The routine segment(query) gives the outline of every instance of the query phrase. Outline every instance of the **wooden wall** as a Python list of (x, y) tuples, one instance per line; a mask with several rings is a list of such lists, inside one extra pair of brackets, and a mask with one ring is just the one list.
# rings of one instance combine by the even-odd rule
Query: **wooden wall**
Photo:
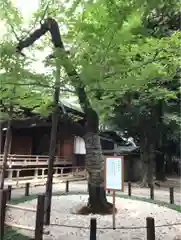
[(25, 155), (31, 155), (32, 145), (32, 137), (30, 136), (24, 136), (12, 135), (11, 149), (10, 153), (12, 154)]
[(58, 141), (57, 152), (57, 156), (63, 156), (69, 160), (72, 160), (73, 155), (74, 151), (74, 138), (73, 134), (72, 136), (66, 136), (64, 133), (63, 135), (59, 137)]
[[(28, 155), (48, 155), (49, 149), (50, 139), (50, 135), (51, 129), (46, 127), (35, 127), (37, 128), (17, 129), (13, 129), (12, 133), (12, 137), (10, 151), (11, 154)], [(59, 127), (57, 146), (57, 151), (56, 155), (59, 156), (63, 157), (63, 156), (70, 161), (74, 160), (73, 159), (74, 153), (74, 136), (70, 129), (69, 129), (67, 125), (62, 123)], [(2, 150), (3, 148), (5, 146), (2, 146)]]

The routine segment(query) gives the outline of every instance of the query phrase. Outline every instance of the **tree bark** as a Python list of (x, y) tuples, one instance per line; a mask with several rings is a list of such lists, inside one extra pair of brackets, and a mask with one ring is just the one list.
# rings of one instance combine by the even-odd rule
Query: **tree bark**
[(150, 188), (153, 184), (153, 182), (154, 178), (153, 180), (154, 174), (154, 151), (155, 153), (154, 148), (154, 144), (151, 142), (150, 142), (148, 147), (149, 151), (149, 156), (148, 161), (149, 159), (148, 164), (148, 185)]
[(157, 152), (156, 155), (155, 159), (156, 163), (156, 180), (160, 181), (164, 181), (165, 179), (165, 163), (164, 154), (160, 152)]
[[(98, 133), (91, 132), (87, 132), (84, 137), (85, 142), (86, 152), (85, 166), (88, 173), (88, 184), (89, 198), (87, 208), (88, 206), (88, 212), (93, 213), (99, 213), (101, 214), (112, 213), (112, 204), (108, 203), (106, 197), (106, 195), (104, 187), (104, 157), (102, 154), (100, 139), (100, 137)], [(84, 211), (83, 209), (82, 214)]]
[(142, 170), (141, 185), (141, 187), (147, 187), (148, 179), (148, 156), (147, 152), (144, 147), (143, 145), (141, 148), (141, 160), (143, 165)]
[(45, 201), (45, 216), (44, 220), (45, 225), (49, 225), (50, 223), (51, 203), (52, 196), (52, 192), (53, 172), (53, 165), (55, 160), (57, 145), (57, 137), (58, 129), (59, 111), (59, 107), (60, 87), (60, 69), (57, 65), (56, 68), (56, 74), (55, 87), (54, 96), (53, 100), (54, 110), (52, 114), (52, 123), (50, 141), (49, 153), (48, 170), (48, 175), (46, 184)]
[[(17, 47), (17, 51), (21, 52), (22, 49), (31, 45), (38, 39), (48, 31), (50, 31), (53, 44), (55, 48), (60, 50), (61, 58), (61, 64), (64, 68), (71, 81), (77, 92), (78, 98), (79, 96), (79, 101), (86, 115), (87, 124), (86, 127), (87, 134), (85, 134), (84, 138), (86, 142), (86, 152), (87, 150), (86, 159), (86, 167), (89, 174), (88, 187), (89, 185), (89, 199), (88, 206), (87, 210), (93, 213), (110, 213), (112, 210), (112, 204), (107, 202), (103, 183), (104, 181), (103, 177), (104, 167), (104, 161), (101, 153), (101, 149), (100, 140), (98, 135), (99, 129), (99, 119), (97, 113), (92, 108), (85, 91), (85, 87), (82, 80), (77, 72), (68, 56), (63, 44), (59, 30), (58, 24), (55, 20), (51, 18), (47, 18), (40, 28), (36, 30), (26, 39), (20, 42)], [(94, 164), (96, 161), (96, 170)]]
[(2, 148), (3, 136), (3, 132), (1, 124), (0, 125), (0, 154), (2, 154), (3, 150), (2, 152)]
[(155, 157), (156, 165), (156, 180), (162, 181), (165, 180), (165, 167), (164, 150), (164, 136), (163, 119), (163, 105), (162, 100), (159, 100), (159, 101), (156, 107), (156, 113), (158, 120), (157, 119), (158, 138), (156, 146), (156, 150), (157, 150)]
[(4, 147), (4, 152), (2, 166), (0, 177), (0, 189), (3, 189), (4, 187), (4, 182), (5, 174), (7, 166), (7, 162), (9, 151), (9, 149), (11, 141), (11, 121), (13, 120), (9, 119), (8, 122), (6, 133), (6, 135)]
[(143, 139), (142, 137), (140, 142), (141, 156), (143, 167), (142, 174), (141, 185), (139, 186), (144, 187), (148, 187), (152, 185), (153, 184), (154, 166), (154, 145), (150, 140), (146, 134), (145, 133)]

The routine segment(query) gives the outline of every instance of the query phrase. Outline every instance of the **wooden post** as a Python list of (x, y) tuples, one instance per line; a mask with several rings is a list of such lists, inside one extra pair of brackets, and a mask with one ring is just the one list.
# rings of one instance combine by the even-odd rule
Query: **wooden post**
[(41, 169), (41, 178), (44, 179), (44, 169)]
[[(48, 166), (48, 173), (46, 185), (46, 190), (45, 209), (45, 224), (48, 225), (50, 224), (51, 204), (52, 198), (52, 193), (53, 173), (53, 169), (56, 155), (57, 147), (58, 125), (59, 126), (60, 107), (59, 103), (60, 89), (60, 65), (57, 61), (58, 58), (55, 58), (56, 62), (56, 78), (54, 88), (53, 100), (53, 104), (54, 108), (52, 114), (52, 119), (50, 139), (49, 155)], [(66, 113), (64, 108), (62, 108), (64, 114), (65, 113)], [(55, 52), (55, 56), (57, 54), (56, 50)]]
[(76, 168), (75, 172), (76, 178), (78, 175), (79, 170), (80, 169)]
[(96, 229), (97, 227), (96, 218), (91, 218), (90, 223), (90, 240), (96, 240)]
[(55, 176), (59, 175), (58, 174), (58, 167), (56, 167), (55, 170)]
[(25, 196), (29, 196), (29, 191), (30, 183), (26, 183), (25, 186)]
[(17, 170), (16, 177), (16, 184), (18, 187), (20, 173), (20, 170)]
[(174, 188), (172, 187), (170, 187), (170, 204), (174, 204)]
[(43, 175), (43, 180), (45, 177), (45, 170), (47, 169), (43, 169), (42, 171)]
[(4, 146), (4, 152), (2, 162), (2, 168), (0, 174), (0, 189), (3, 189), (4, 187), (4, 183), (5, 175), (7, 167), (7, 163), (8, 159), (9, 150), (11, 143), (11, 116), (13, 107), (11, 105), (10, 108), (8, 124), (6, 132), (6, 136)]
[(35, 233), (35, 240), (43, 240), (43, 233), (44, 217), (44, 207), (45, 199), (45, 195), (39, 195), (38, 198), (37, 207), (36, 218)]
[(13, 175), (13, 170), (9, 169), (8, 170), (8, 179), (12, 179)]
[(62, 177), (64, 168), (61, 168), (61, 170), (60, 175), (61, 173), (60, 177)]
[(1, 127), (0, 128), (0, 154), (4, 153), (2, 151), (3, 135), (3, 131)]
[(38, 170), (40, 170), (36, 168), (34, 172), (34, 178), (37, 179), (38, 177)]
[(155, 225), (154, 218), (149, 217), (148, 216), (146, 220), (147, 232), (147, 240), (155, 240), (156, 239), (155, 236)]
[(128, 182), (128, 196), (131, 196), (131, 182)]
[(65, 190), (67, 194), (69, 191), (69, 181), (66, 181), (66, 190)]
[(7, 194), (7, 201), (10, 201), (11, 199), (12, 186), (10, 185), (8, 185)]
[(117, 229), (116, 228), (115, 223), (115, 192), (113, 189), (113, 230)]
[(154, 186), (152, 184), (150, 187), (150, 196), (151, 200), (154, 200)]
[(4, 236), (4, 232), (5, 220), (6, 207), (7, 195), (7, 190), (4, 190), (0, 189), (0, 240), (3, 240)]

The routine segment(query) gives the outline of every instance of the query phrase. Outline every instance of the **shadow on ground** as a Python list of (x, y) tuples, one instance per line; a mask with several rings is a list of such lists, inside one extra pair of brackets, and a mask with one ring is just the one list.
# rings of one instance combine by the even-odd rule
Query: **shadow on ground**
[(15, 230), (11, 228), (5, 228), (5, 235), (4, 240), (32, 240), (32, 239), (19, 233)]

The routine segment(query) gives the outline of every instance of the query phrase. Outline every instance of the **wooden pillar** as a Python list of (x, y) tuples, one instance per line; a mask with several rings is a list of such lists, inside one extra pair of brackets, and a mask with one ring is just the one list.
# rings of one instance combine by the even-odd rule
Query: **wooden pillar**
[(0, 154), (2, 154), (2, 150), (3, 136), (3, 131), (1, 127), (0, 130)]
[(13, 170), (12, 169), (8, 169), (8, 179), (12, 179), (13, 175)]
[(38, 176), (38, 168), (36, 168), (34, 172), (34, 178), (36, 179)]
[(58, 167), (56, 167), (55, 170), (55, 176), (59, 175), (58, 174)]
[(43, 167), (42, 172), (42, 177), (41, 175), (42, 179), (46, 178), (44, 177), (45, 173), (45, 169)]
[(37, 206), (36, 217), (35, 234), (35, 238), (33, 239), (38, 240), (43, 240), (43, 234), (44, 218), (44, 211), (45, 199), (45, 195), (39, 195), (38, 197)]
[(5, 220), (6, 210), (7, 194), (7, 190), (4, 190), (0, 189), (0, 239), (2, 240), (4, 239), (4, 235), (5, 223), (4, 224)]
[(76, 154), (73, 153), (72, 156), (72, 164), (73, 168), (75, 166), (77, 166), (77, 159)]
[(76, 167), (75, 172), (76, 178), (78, 175), (79, 169), (77, 168)]
[(16, 185), (18, 185), (19, 181), (20, 170), (17, 170), (16, 179)]
[(61, 176), (62, 178), (64, 168), (62, 166), (61, 171)]

